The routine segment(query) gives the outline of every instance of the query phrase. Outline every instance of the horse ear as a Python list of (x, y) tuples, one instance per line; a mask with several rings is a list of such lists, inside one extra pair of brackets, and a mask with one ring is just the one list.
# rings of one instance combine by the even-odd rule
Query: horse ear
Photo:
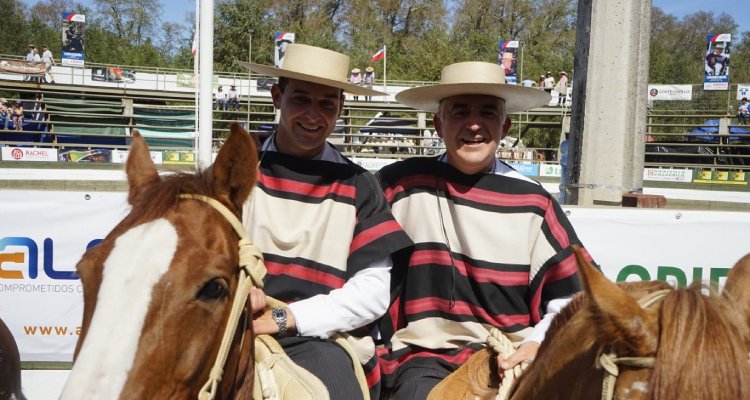
[(728, 275), (722, 296), (730, 302), (743, 320), (748, 328), (750, 328), (750, 291), (746, 289), (750, 286), (750, 254), (747, 254), (739, 260), (731, 270)]
[(217, 197), (232, 204), (237, 210), (241, 210), (255, 184), (257, 176), (257, 165), (258, 161), (257, 148), (251, 136), (237, 123), (233, 123), (230, 128), (230, 136), (221, 148), (212, 168), (214, 193)]
[(655, 330), (651, 329), (654, 323), (653, 318), (649, 316), (633, 297), (607, 278), (587, 260), (583, 252), (578, 246), (574, 246), (574, 251), (578, 264), (578, 272), (586, 294), (590, 300), (589, 307), (597, 322), (597, 327), (608, 342), (624, 345), (640, 354), (653, 353), (657, 347), (658, 339), (655, 335)]
[(133, 206), (147, 186), (160, 180), (156, 167), (150, 155), (148, 147), (143, 138), (137, 130), (133, 130), (133, 137), (126, 165), (126, 171), (129, 187), (128, 201)]

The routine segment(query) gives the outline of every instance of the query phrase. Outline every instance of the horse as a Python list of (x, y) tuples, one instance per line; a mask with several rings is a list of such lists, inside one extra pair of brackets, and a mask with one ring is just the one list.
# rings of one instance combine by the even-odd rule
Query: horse
[[(665, 283), (656, 281), (613, 283), (587, 261), (577, 248), (576, 254), (583, 290), (553, 321), (534, 361), (510, 389), (508, 399), (649, 399), (672, 398), (729, 399), (750, 398), (750, 363), (747, 358), (750, 347), (750, 295), (746, 289), (750, 283), (750, 254), (742, 258), (729, 273), (723, 293), (719, 295), (699, 285), (675, 289)], [(429, 399), (496, 399), (499, 382), (495, 354), (487, 348), (475, 354), (460, 368), (441, 382), (431, 393)]]
[[(239, 220), (243, 204), (248, 199), (257, 177), (257, 148), (249, 135), (234, 123), (229, 137), (210, 168), (193, 174), (182, 173), (160, 176), (151, 158), (145, 140), (135, 132), (126, 166), (128, 201), (133, 209), (103, 240), (84, 254), (76, 267), (83, 286), (84, 308), (81, 334), (75, 349), (73, 366), (60, 399), (167, 399), (206, 398), (239, 399), (252, 398), (254, 372), (252, 318), (245, 270), (238, 268), (249, 255), (259, 258), (260, 254), (251, 244), (240, 249), (243, 228)], [(252, 276), (257, 285), (260, 277)]]
[(26, 398), (22, 395), (21, 375), (21, 364), (19, 351), (17, 345), (11, 332), (5, 323), (0, 318), (0, 400), (21, 400)]

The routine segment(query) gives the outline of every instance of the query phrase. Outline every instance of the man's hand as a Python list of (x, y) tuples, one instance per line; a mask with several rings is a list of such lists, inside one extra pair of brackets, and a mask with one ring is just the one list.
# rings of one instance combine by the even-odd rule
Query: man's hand
[[(273, 335), (279, 333), (279, 328), (275, 320), (271, 316), (271, 310), (266, 310), (252, 321), (255, 334), (266, 334)], [(287, 307), (287, 330), (288, 334), (296, 331), (296, 323), (293, 315)]]
[(255, 287), (251, 287), (249, 295), (251, 300), (252, 314), (254, 315), (258, 312), (264, 310), (266, 307), (266, 297), (262, 289)]
[(507, 359), (503, 359), (499, 354), (497, 357), (499, 372), (501, 379), (504, 371), (512, 368), (524, 362), (531, 362), (535, 357), (540, 346), (537, 342), (530, 341), (523, 344), (512, 354)]

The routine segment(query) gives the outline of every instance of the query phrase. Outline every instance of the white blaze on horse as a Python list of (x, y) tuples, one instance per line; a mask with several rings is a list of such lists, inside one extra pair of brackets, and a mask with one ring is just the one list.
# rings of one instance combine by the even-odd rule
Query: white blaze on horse
[[(215, 207), (227, 209), (237, 218), (254, 185), (257, 174), (257, 150), (252, 138), (237, 125), (233, 125), (231, 135), (221, 149), (212, 167), (196, 174), (177, 174), (160, 177), (143, 138), (135, 134), (126, 167), (129, 186), (128, 200), (132, 207), (130, 214), (113, 229), (101, 243), (87, 251), (77, 266), (84, 290), (84, 311), (81, 335), (76, 348), (74, 364), (61, 399), (178, 399), (197, 398), (210, 374), (214, 379), (214, 390), (217, 398), (251, 398), (253, 382), (253, 343), (249, 299), (241, 298), (237, 313), (230, 309), (239, 289), (246, 286), (237, 266), (241, 263), (238, 241), (242, 236)], [(221, 352), (222, 335), (231, 313), (242, 315), (235, 330), (231, 328)], [(224, 358), (223, 367), (213, 367), (216, 358)], [(212, 207), (205, 198), (216, 199), (221, 205)]]

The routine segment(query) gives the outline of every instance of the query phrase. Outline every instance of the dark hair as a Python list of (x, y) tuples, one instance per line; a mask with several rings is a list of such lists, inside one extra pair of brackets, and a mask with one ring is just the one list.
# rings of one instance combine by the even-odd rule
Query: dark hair
[(746, 98), (748, 97), (744, 97), (740, 100), (745, 101), (749, 100)]
[[(277, 84), (282, 94), (285, 91), (286, 87), (291, 79), (292, 78), (284, 77), (280, 77), (279, 76)], [(340, 94), (343, 95), (344, 90), (343, 89), (339, 89)]]

